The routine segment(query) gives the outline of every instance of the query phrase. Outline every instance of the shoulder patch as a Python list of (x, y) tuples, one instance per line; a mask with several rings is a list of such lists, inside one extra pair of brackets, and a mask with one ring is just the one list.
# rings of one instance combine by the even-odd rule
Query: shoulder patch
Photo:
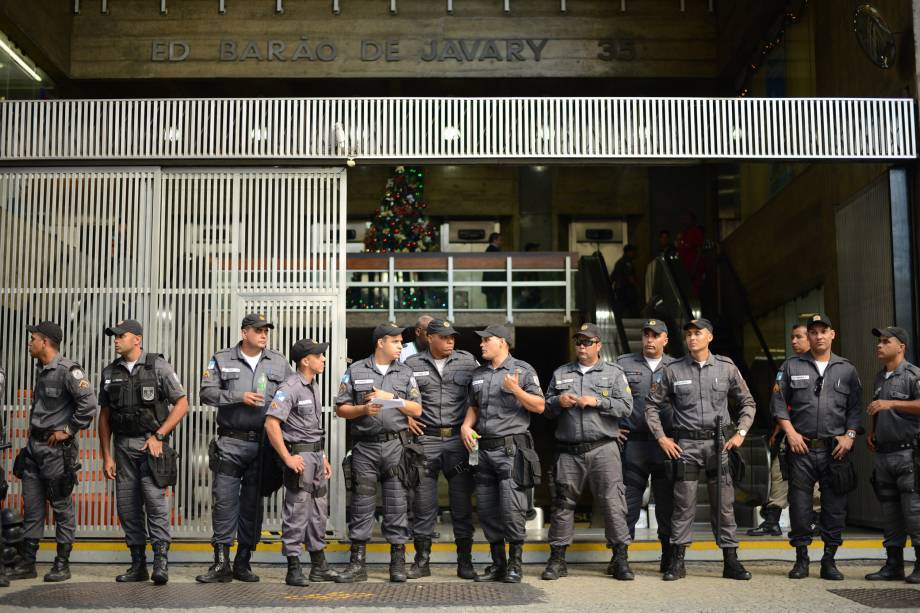
[(341, 381), (341, 383), (343, 386), (348, 384), (350, 381), (351, 377), (350, 372), (345, 371), (347, 372), (342, 376)]
[(783, 377), (783, 373), (781, 369), (779, 372), (778, 370), (776, 377), (776, 381), (778, 382), (782, 381)]
[(89, 381), (85, 379), (81, 379), (78, 384), (78, 388), (82, 390), (89, 389), (90, 385)]
[(278, 390), (275, 395), (275, 400), (279, 402), (282, 402), (287, 398), (288, 394), (286, 391), (282, 390)]
[(85, 376), (85, 374), (81, 368), (77, 367), (72, 367), (70, 372), (74, 379), (78, 381), (83, 380)]

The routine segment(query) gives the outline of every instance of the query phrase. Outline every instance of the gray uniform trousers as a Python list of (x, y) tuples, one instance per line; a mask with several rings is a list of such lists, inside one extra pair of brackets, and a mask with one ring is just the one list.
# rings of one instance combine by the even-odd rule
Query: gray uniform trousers
[(150, 543), (171, 542), (169, 519), (169, 502), (166, 496), (166, 489), (158, 487), (153, 481), (148, 467), (147, 452), (142, 450), (147, 438), (142, 436), (127, 436), (115, 435), (114, 442), (116, 469), (116, 499), (118, 516), (124, 530), (127, 546), (146, 545), (148, 533)]
[(478, 516), (488, 543), (522, 543), (525, 539), (526, 514), (528, 509), (528, 498), (526, 489), (519, 487), (512, 477), (515, 454), (507, 455), (504, 448), (479, 451), (479, 467), (475, 477)]
[(670, 539), (673, 508), (673, 484), (667, 473), (666, 457), (656, 441), (628, 440), (623, 453), (623, 476), (626, 492), (625, 496), (627, 505), (626, 520), (631, 538), (635, 537), (635, 527), (639, 517), (643, 495), (650, 476), (651, 478), (651, 487), (655, 503), (655, 514), (657, 519), (659, 540), (666, 541)]
[(217, 444), (221, 459), (221, 464), (227, 463), (236, 474), (228, 474), (218, 471), (213, 474), (212, 494), (213, 498), (212, 524), (213, 530), (212, 543), (231, 545), (236, 537), (240, 546), (255, 549), (261, 535), (262, 509), (262, 498), (259, 489), (260, 476), (258, 463), (260, 447), (260, 443), (240, 440), (228, 437), (219, 437)]
[(406, 491), (401, 481), (395, 476), (390, 476), (401, 460), (403, 451), (402, 443), (398, 438), (384, 442), (355, 442), (352, 451), (353, 486), (351, 505), (351, 514), (348, 527), (350, 541), (366, 542), (371, 538), (376, 500), (376, 487), (378, 482), (382, 481), (383, 497), (383, 518), (381, 526), (382, 535), (389, 544), (405, 544), (409, 541), (408, 510)]
[(326, 544), (325, 535), (328, 513), (327, 481), (323, 469), (323, 455), (321, 451), (315, 452), (302, 452), (298, 455), (304, 460), (304, 471), (300, 476), (300, 488), (295, 489), (285, 486), (282, 514), (282, 552), (285, 557), (299, 556), (303, 544), (309, 552), (322, 551)]
[[(27, 461), (23, 472), (22, 491), (24, 506), (24, 539), (42, 539), (44, 528), (48, 482), (64, 475), (64, 461), (61, 446), (51, 447), (44, 442), (30, 437), (27, 444), (32, 461)], [(72, 544), (75, 540), (76, 518), (72, 495), (50, 501), (54, 514), (56, 542)], [(71, 442), (76, 446), (76, 440)]]
[[(715, 474), (711, 479), (706, 476), (706, 467), (715, 450), (713, 440), (702, 440), (680, 439), (678, 443), (683, 452), (680, 459), (686, 465), (696, 466), (700, 480), (707, 482), (710, 505), (710, 518), (714, 536), (720, 539), (721, 548), (736, 548), (738, 544), (736, 537), (736, 524), (733, 507), (734, 501), (734, 487), (731, 478), (727, 452), (720, 452), (723, 474), (721, 486), (721, 507), (716, 509), (714, 505), (717, 484)], [(674, 482), (674, 509), (671, 527), (671, 543), (675, 545), (689, 545), (692, 541), (692, 526), (696, 512), (697, 493), (699, 480), (679, 480)], [(720, 534), (715, 534), (715, 513), (720, 513), (721, 529)]]
[(438, 474), (443, 472), (448, 481), (449, 501), (455, 539), (473, 538), (472, 499), (474, 488), (473, 472), (457, 473), (454, 469), (459, 466), (467, 466), (469, 453), (460, 437), (456, 435), (448, 438), (426, 435), (418, 437), (418, 441), (424, 448), (426, 470), (422, 475), (418, 486), (415, 490), (414, 502), (413, 533), (415, 537), (431, 537), (434, 531), (438, 509)]
[(631, 539), (626, 521), (626, 501), (621, 466), (620, 447), (612, 441), (583, 454), (558, 453), (554, 466), (555, 494), (548, 540), (552, 546), (567, 546), (571, 544), (574, 536), (574, 513), (576, 505), (586, 483), (590, 486), (591, 492), (604, 514), (606, 539), (609, 546), (629, 543)]
[(876, 453), (874, 458), (873, 485), (881, 506), (884, 530), (884, 547), (905, 547), (906, 537), (910, 536), (914, 546), (920, 546), (920, 494), (916, 487), (913, 460), (913, 450), (907, 449), (886, 453)]
[(821, 499), (820, 524), (822, 541), (828, 545), (841, 545), (847, 510), (847, 495), (840, 495), (832, 491), (828, 482), (828, 465), (837, 461), (832, 458), (830, 449), (814, 449), (805, 454), (788, 453), (789, 483), (788, 497), (791, 529), (789, 533), (791, 546), (808, 546), (812, 541), (813, 494), (815, 482), (820, 483)]

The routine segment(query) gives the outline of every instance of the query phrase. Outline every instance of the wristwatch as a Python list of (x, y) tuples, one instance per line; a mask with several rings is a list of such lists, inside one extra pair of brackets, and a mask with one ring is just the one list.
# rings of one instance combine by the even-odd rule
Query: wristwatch
[(846, 436), (851, 439), (855, 439), (856, 437), (856, 432), (852, 430), (848, 430), (846, 433)]
[(747, 430), (742, 429), (738, 429), (736, 433), (740, 435), (744, 438), (747, 434)]
[(158, 442), (163, 442), (167, 439), (167, 435), (165, 435), (157, 431), (157, 432), (154, 433), (154, 436)]

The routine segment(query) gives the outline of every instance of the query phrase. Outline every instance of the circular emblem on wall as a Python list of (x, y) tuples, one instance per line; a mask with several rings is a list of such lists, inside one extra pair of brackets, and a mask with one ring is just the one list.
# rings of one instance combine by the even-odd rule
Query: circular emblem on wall
[(853, 26), (858, 42), (865, 53), (876, 66), (885, 69), (891, 68), (895, 64), (897, 52), (895, 36), (886, 23), (877, 9), (868, 4), (863, 4), (856, 9)]

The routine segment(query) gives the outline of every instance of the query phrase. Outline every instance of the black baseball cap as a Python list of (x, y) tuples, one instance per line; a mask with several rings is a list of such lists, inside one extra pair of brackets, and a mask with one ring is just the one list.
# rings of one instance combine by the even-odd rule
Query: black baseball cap
[(650, 319), (643, 322), (642, 330), (650, 330), (658, 334), (663, 333), (668, 333), (668, 328), (664, 321), (657, 319)]
[(817, 313), (807, 318), (806, 327), (810, 327), (815, 324), (823, 324), (829, 328), (833, 328), (830, 318), (825, 314), (821, 313)]
[(600, 332), (596, 324), (592, 323), (583, 323), (579, 328), (573, 336), (573, 338), (580, 336), (584, 336), (590, 338), (601, 338)]
[(329, 347), (329, 343), (319, 343), (311, 339), (301, 339), (292, 345), (290, 352), (291, 360), (296, 363), (308, 355), (319, 355), (324, 353)]
[(509, 330), (504, 325), (498, 324), (492, 324), (487, 326), (484, 330), (476, 331), (476, 334), (483, 338), (492, 337), (497, 337), (505, 339), (510, 344), (512, 341), (512, 336)]
[(427, 332), (430, 336), (432, 334), (444, 336), (459, 336), (459, 333), (450, 321), (439, 319), (433, 319), (428, 323)]
[(900, 327), (892, 326), (888, 326), (883, 328), (872, 328), (872, 334), (877, 337), (891, 337), (895, 338), (905, 345), (908, 344), (908, 334), (906, 330)]
[(713, 333), (714, 329), (712, 323), (708, 319), (702, 318), (697, 318), (699, 319), (694, 319), (685, 324), (683, 328), (685, 331), (691, 329), (689, 328), (694, 328), (702, 330), (705, 329)]
[(116, 324), (105, 329), (104, 333), (108, 336), (117, 336), (126, 333), (131, 333), (139, 336), (143, 336), (143, 327), (138, 321), (129, 319), (121, 321)]
[(402, 336), (403, 332), (406, 328), (398, 326), (395, 322), (386, 322), (375, 327), (373, 331), (372, 338), (374, 343), (381, 338), (388, 336)]
[(43, 335), (52, 341), (56, 344), (60, 344), (63, 339), (63, 333), (61, 327), (57, 324), (48, 320), (38, 323), (40, 324), (27, 326), (27, 331), (31, 333), (38, 333)]
[(257, 313), (250, 313), (244, 317), (241, 324), (241, 328), (251, 327), (256, 328), (263, 328), (274, 329), (274, 326), (271, 322), (267, 321), (264, 315)]

